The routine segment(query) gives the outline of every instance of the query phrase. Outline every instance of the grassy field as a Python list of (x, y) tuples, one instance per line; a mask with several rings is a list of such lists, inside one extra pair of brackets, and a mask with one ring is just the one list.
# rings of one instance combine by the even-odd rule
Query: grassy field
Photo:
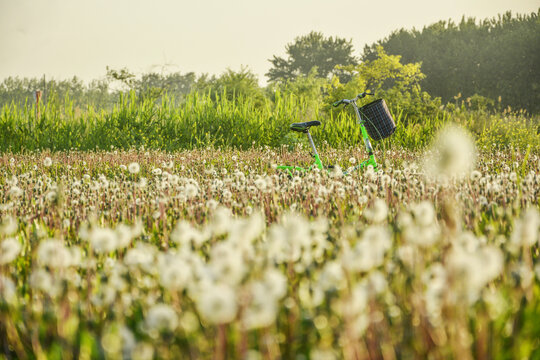
[(331, 172), (315, 171), (291, 178), (277, 171), (274, 165), (309, 163), (309, 155), (301, 148), (261, 147), (245, 151), (213, 147), (173, 152), (150, 150), (109, 151), (5, 152), (0, 155), (0, 351), (2, 358), (73, 359), (106, 358), (161, 359), (198, 358), (293, 359), (447, 359), (540, 358), (540, 289), (539, 230), (540, 165), (537, 151), (480, 147), (474, 163), (472, 141), (456, 130), (443, 135), (428, 152), (395, 146), (375, 151), (382, 169), (344, 176), (341, 172), (366, 157), (359, 147), (321, 148), (322, 161), (340, 166)]
[[(74, 106), (67, 97), (62, 103), (52, 100), (42, 108), (37, 119), (35, 107), (18, 105), (4, 106), (0, 111), (0, 152), (17, 152), (41, 150), (62, 151), (76, 150), (145, 149), (172, 151), (210, 147), (233, 148), (247, 150), (255, 146), (268, 146), (276, 148), (285, 145), (291, 148), (300, 143), (308, 144), (305, 139), (289, 131), (289, 123), (320, 119), (322, 126), (311, 129), (317, 145), (333, 148), (346, 148), (358, 145), (361, 135), (351, 108), (329, 110), (322, 102), (315, 102), (290, 94), (275, 93), (273, 99), (258, 100), (252, 97), (235, 99), (209, 94), (191, 93), (179, 103), (164, 96), (159, 104), (152, 100), (141, 100), (132, 92), (123, 96), (111, 111), (88, 106), (83, 108)], [(406, 116), (404, 111), (428, 105), (421, 102), (400, 100), (399, 105), (388, 102), (398, 129), (390, 138), (378, 143), (377, 147), (383, 149), (401, 147), (413, 150), (423, 149), (430, 142), (437, 131), (449, 123), (456, 123), (474, 133), (478, 146), (491, 149), (494, 144), (500, 148), (510, 147), (540, 151), (539, 117), (519, 112), (501, 111), (493, 114), (483, 110), (471, 110), (465, 99), (459, 104), (423, 115), (421, 109), (419, 114)], [(363, 99), (358, 105), (364, 104), (371, 100)]]

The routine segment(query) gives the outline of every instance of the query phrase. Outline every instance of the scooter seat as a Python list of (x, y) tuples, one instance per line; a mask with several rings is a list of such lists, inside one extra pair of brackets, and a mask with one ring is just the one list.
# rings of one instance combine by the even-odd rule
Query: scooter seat
[(319, 121), (310, 121), (308, 122), (294, 123), (290, 125), (290, 129), (294, 131), (305, 133), (307, 133), (309, 128), (312, 126), (317, 126), (321, 125), (321, 122)]

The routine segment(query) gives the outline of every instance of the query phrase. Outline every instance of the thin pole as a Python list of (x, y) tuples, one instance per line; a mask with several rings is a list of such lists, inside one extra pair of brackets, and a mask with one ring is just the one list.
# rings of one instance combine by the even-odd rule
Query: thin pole
[(40, 116), (40, 100), (42, 95), (42, 91), (41, 90), (37, 90), (35, 91), (36, 107), (35, 111), (36, 115), (36, 121), (39, 120)]
[(358, 123), (361, 127), (362, 136), (365, 144), (366, 150), (368, 153), (368, 155), (373, 155), (373, 150), (366, 130), (364, 125), (364, 121), (361, 116), (357, 106), (356, 103), (352, 103), (357, 116), (358, 122)]
[(317, 157), (319, 156), (313, 141), (310, 133), (308, 132), (310, 131), (307, 131), (307, 135), (311, 146), (314, 153)]

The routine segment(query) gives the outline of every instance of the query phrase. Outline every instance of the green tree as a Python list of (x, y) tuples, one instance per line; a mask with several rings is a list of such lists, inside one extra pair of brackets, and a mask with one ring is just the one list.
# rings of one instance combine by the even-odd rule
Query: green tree
[(135, 87), (136, 81), (136, 75), (130, 71), (126, 67), (119, 70), (112, 69), (107, 66), (106, 68), (107, 74), (106, 76), (108, 81), (111, 82), (118, 81), (116, 82), (120, 83), (123, 90), (131, 90)]
[(408, 30), (402, 29), (394, 32), (386, 38), (366, 47), (362, 56), (363, 60), (374, 59), (377, 55), (376, 47), (381, 44), (389, 54), (401, 55), (404, 62), (421, 62), (426, 78), (421, 82), (422, 88), (434, 96), (440, 96), (446, 103), (459, 94), (465, 99), (477, 94), (487, 97), (498, 102), (500, 97), (502, 107), (523, 108), (533, 112), (540, 112), (540, 25), (540, 9), (538, 12), (527, 15), (513, 15), (509, 12), (492, 19), (477, 21), (473, 18), (462, 18), (458, 24), (451, 21), (441, 21), (425, 27), (421, 30)]
[(353, 51), (352, 41), (337, 37), (325, 37), (321, 32), (312, 32), (307, 35), (296, 38), (294, 42), (286, 45), (287, 58), (278, 57), (274, 55), (270, 60), (272, 67), (266, 75), (271, 82), (285, 82), (289, 80), (293, 80), (300, 75), (308, 76), (313, 67), (317, 67), (318, 75), (325, 78), (334, 74), (335, 65), (353, 65), (358, 63), (358, 60), (352, 55)]
[(168, 74), (162, 74), (153, 72), (142, 75), (140, 80), (137, 80), (134, 85), (135, 89), (141, 98), (158, 99), (163, 95), (166, 94), (170, 97), (180, 99), (191, 91), (194, 85), (196, 76), (193, 72), (182, 74), (179, 72)]
[[(372, 60), (367, 60), (360, 64), (339, 67), (344, 73), (349, 75), (351, 80), (345, 83), (341, 82), (337, 76), (333, 78), (325, 100), (326, 108), (330, 110), (332, 102), (344, 98), (352, 98), (365, 90), (373, 91), (377, 98), (384, 98), (393, 111), (402, 113), (404, 120), (411, 117), (420, 118), (434, 114), (439, 111), (440, 99), (432, 99), (428, 93), (420, 89), (419, 82), (426, 77), (421, 71), (421, 63), (402, 63), (401, 56), (388, 54), (379, 45), (376, 49), (376, 57)], [(374, 100), (369, 97), (362, 100), (366, 102)]]
[(199, 92), (210, 93), (213, 99), (219, 96), (226, 96), (228, 100), (239, 99), (252, 98), (256, 103), (261, 104), (264, 102), (264, 91), (259, 87), (257, 75), (252, 72), (248, 67), (242, 66), (239, 71), (228, 69), (218, 77), (206, 74), (202, 74), (194, 83), (194, 89)]

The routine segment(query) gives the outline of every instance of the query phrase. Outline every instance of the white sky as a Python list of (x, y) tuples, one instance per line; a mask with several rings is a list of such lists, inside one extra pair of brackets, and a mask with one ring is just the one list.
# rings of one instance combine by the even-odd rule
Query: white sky
[(239, 70), (241, 65), (246, 65), (258, 75), (261, 85), (266, 82), (264, 75), (270, 67), (269, 59), (274, 55), (285, 56), (285, 45), (298, 36), (304, 35), (313, 30), (320, 31), (327, 36), (337, 36), (352, 40), (358, 56), (364, 46), (382, 38), (399, 28), (419, 28), (437, 21), (451, 19), (458, 21), (464, 15), (483, 19), (510, 10), (514, 13), (535, 13), (540, 6), (540, 0), (343, 0), (339, 1), (309, 0), (113, 0), (0, 0), (0, 80), (10, 76), (33, 77), (47, 76), (62, 79), (76, 75), (86, 81), (104, 77), (107, 66), (118, 69), (125, 67), (137, 73), (152, 71), (173, 71), (220, 74), (227, 68)]

